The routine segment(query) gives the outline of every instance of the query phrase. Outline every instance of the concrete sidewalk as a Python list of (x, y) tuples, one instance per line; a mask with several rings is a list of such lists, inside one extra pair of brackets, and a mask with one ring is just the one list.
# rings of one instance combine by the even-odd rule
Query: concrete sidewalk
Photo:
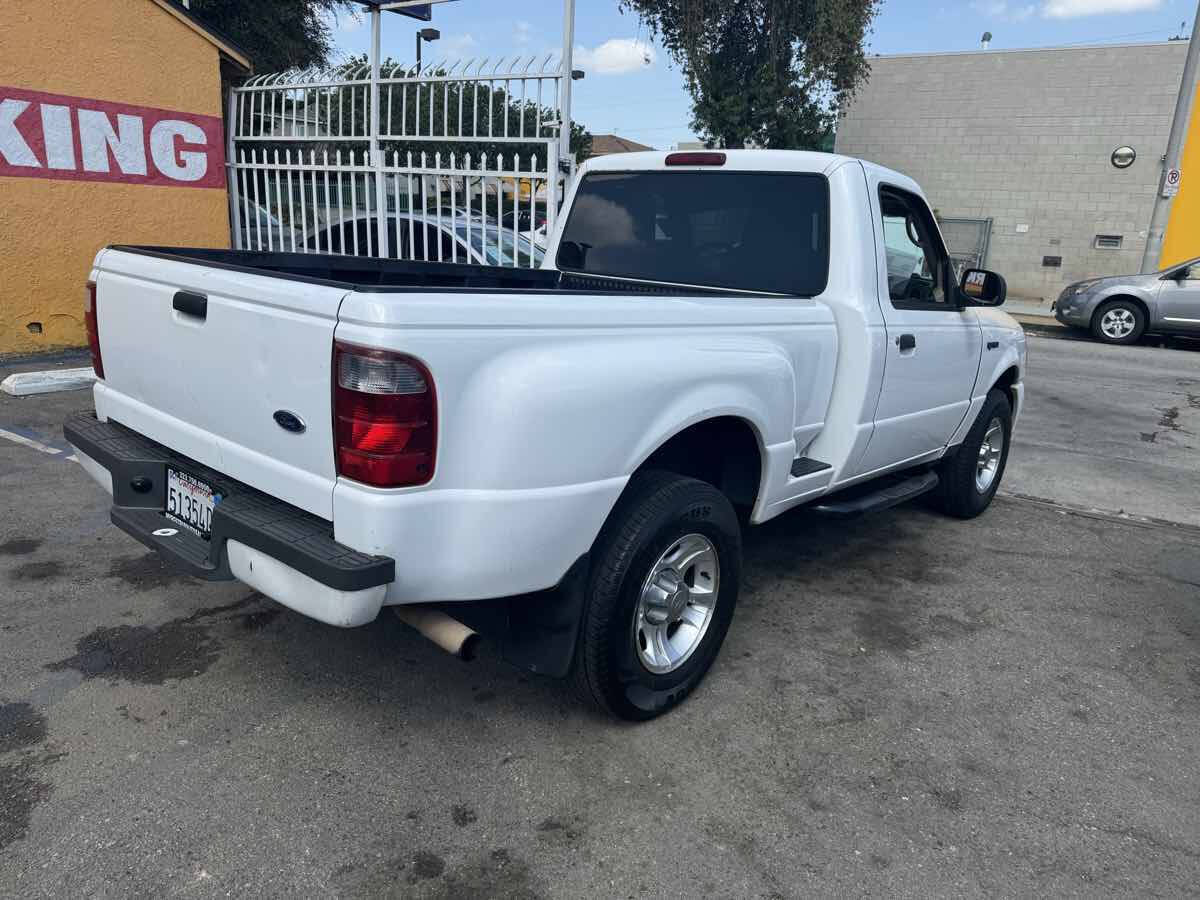
[(1051, 307), (1053, 301), (1034, 298), (1013, 296), (1008, 298), (1001, 308), (1020, 321), (1030, 320), (1032, 324), (1044, 325), (1054, 327), (1063, 327), (1054, 317)]

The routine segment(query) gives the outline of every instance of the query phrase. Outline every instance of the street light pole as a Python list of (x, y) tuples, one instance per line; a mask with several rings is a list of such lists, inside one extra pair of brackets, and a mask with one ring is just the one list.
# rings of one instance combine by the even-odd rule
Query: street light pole
[(433, 42), (440, 39), (440, 31), (433, 28), (425, 28), (420, 30), (416, 34), (416, 54), (417, 72), (420, 74), (422, 62), (422, 42)]
[(564, 0), (563, 48), (562, 61), (562, 106), (561, 111), (563, 120), (560, 129), (560, 160), (568, 161), (571, 171), (574, 172), (574, 161), (570, 151), (571, 123), (571, 105), (573, 78), (573, 47), (575, 28), (575, 0)]
[[(1150, 273), (1159, 270), (1163, 243), (1173, 199), (1167, 195), (1166, 176), (1172, 170), (1180, 168), (1183, 148), (1189, 124), (1192, 101), (1197, 89), (1197, 70), (1200, 65), (1200, 3), (1198, 3), (1182, 79), (1167, 147), (1166, 156), (1153, 211), (1141, 268), (1141, 273)], [(1192, 174), (1192, 178), (1200, 178), (1200, 171)]]

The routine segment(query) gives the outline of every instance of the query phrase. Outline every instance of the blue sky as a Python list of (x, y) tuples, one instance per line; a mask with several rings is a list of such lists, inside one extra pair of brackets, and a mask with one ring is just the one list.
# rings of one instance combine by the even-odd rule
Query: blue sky
[[(869, 41), (870, 52), (885, 54), (975, 49), (984, 30), (993, 32), (993, 49), (1089, 43), (1125, 43), (1163, 40), (1178, 33), (1184, 19), (1190, 31), (1196, 0), (885, 0)], [(635, 16), (619, 14), (617, 0), (577, 0), (576, 68), (586, 69), (587, 78), (575, 84), (574, 118), (595, 133), (615, 133), (660, 149), (691, 138), (689, 99), (679, 73), (667, 55), (651, 41)], [(432, 25), (442, 31), (442, 41), (425, 49), (426, 59), (558, 52), (562, 43), (562, 0), (527, 0), (501, 3), (494, 0), (457, 0), (435, 7)], [(384, 55), (407, 61), (413, 57), (414, 33), (422, 24), (394, 13), (385, 13), (382, 34)], [(369, 27), (353, 17), (342, 16), (333, 29), (340, 54), (365, 52), (369, 44)]]

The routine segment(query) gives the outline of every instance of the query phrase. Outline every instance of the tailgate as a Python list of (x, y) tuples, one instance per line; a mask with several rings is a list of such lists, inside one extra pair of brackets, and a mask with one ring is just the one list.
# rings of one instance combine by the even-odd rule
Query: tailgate
[[(323, 518), (332, 520), (332, 492), (335, 480), (331, 403), (332, 344), (338, 309), (346, 289), (118, 250), (103, 252), (96, 277), (98, 324), (105, 377), (96, 387), (97, 412), (205, 465)], [(302, 431), (284, 429), (274, 418), (284, 410), (305, 425)], [(295, 421), (285, 416), (284, 421), (297, 429)]]

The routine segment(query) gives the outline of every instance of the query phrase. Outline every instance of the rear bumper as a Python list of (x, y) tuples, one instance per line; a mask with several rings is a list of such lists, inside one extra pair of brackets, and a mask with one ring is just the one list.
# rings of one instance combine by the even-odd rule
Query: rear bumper
[[(363, 624), (374, 619), (395, 576), (395, 562), (391, 558), (360, 553), (335, 541), (332, 523), (267, 495), (175, 452), (111, 421), (100, 422), (90, 412), (73, 416), (64, 426), (64, 436), (77, 450), (85, 470), (113, 495), (112, 522), (168, 560), (177, 569), (206, 580), (239, 579), (284, 604), (329, 624), (345, 626)], [(211, 537), (207, 541), (163, 515), (167, 465), (194, 475), (217, 488), (222, 497), (213, 514)], [(131, 484), (140, 478), (141, 492)]]

